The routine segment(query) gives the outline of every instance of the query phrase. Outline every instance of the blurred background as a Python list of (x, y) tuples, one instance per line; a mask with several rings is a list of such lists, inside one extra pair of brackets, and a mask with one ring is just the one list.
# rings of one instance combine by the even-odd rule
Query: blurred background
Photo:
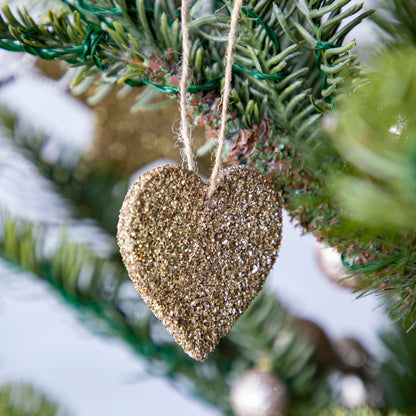
[[(209, 392), (217, 377), (234, 386), (247, 369), (226, 369), (226, 365), (194, 364), (172, 345), (171, 338), (143, 305), (129, 280), (117, 277), (121, 269), (114, 237), (118, 211), (129, 183), (139, 174), (168, 161), (180, 162), (179, 148), (173, 136), (178, 124), (176, 100), (163, 107), (155, 105), (145, 111), (146, 103), (132, 114), (133, 98), (119, 99), (114, 91), (103, 100), (68, 90), (77, 70), (65, 71), (59, 63), (40, 61), (31, 56), (0, 51), (0, 218), (3, 243), (10, 256), (0, 261), (0, 385), (23, 383), (14, 395), (22, 394), (26, 403), (41, 403), (29, 385), (59, 403), (59, 412), (82, 416), (98, 414), (102, 416), (147, 414), (194, 415), (223, 415), (223, 408), (215, 406), (215, 391)], [(380, 391), (370, 381), (372, 361), (382, 361), (388, 354), (378, 333), (393, 328), (376, 296), (365, 296), (357, 300), (356, 283), (351, 279), (339, 284), (344, 272), (338, 253), (317, 243), (313, 236), (301, 234), (285, 213), (282, 243), (278, 259), (267, 281), (265, 292), (276, 296), (307, 344), (313, 343), (314, 358), (330, 377), (334, 396), (348, 409), (381, 402)], [(377, 43), (377, 29), (370, 21), (357, 27), (350, 36), (358, 39), (357, 53), (364, 62), (372, 61), (368, 46)], [(201, 157), (198, 161), (201, 174), (209, 175), (210, 157)], [(196, 129), (194, 134), (199, 145), (204, 144), (203, 131)], [(280, 342), (290, 345), (288, 332), (281, 330)], [(47, 2), (39, 2), (31, 13), (41, 13)], [(246, 385), (234, 391), (234, 400), (238, 400)], [(253, 401), (263, 380), (252, 387)], [(238, 330), (230, 342), (243, 342)], [(200, 400), (206, 391), (209, 400)], [(13, 7), (24, 3), (14, 0)], [(226, 343), (221, 354), (229, 348)]]

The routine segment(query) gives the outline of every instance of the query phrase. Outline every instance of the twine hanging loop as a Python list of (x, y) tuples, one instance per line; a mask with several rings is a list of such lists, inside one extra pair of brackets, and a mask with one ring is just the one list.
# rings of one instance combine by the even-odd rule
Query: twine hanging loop
[[(234, 47), (239, 14), (242, 6), (242, 0), (235, 0), (231, 15), (230, 29), (228, 37), (225, 59), (226, 63), (225, 70), (224, 86), (221, 93), (221, 110), (220, 125), (215, 160), (209, 182), (207, 194), (207, 199), (210, 200), (215, 190), (218, 178), (222, 165), (222, 153), (224, 145), (227, 119), (228, 117), (228, 105), (231, 93), (232, 71)], [(187, 18), (188, 0), (182, 0), (181, 14), (182, 42), (183, 55), (182, 60), (182, 73), (180, 85), (180, 102), (181, 124), (180, 132), (184, 147), (187, 162), (189, 170), (194, 171), (195, 167), (191, 144), (192, 143), (186, 108), (186, 89), (189, 73), (189, 32)]]

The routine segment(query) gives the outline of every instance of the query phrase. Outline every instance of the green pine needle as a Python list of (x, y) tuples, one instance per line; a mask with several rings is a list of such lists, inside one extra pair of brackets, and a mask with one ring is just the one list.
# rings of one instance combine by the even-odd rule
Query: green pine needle
[(67, 412), (61, 405), (56, 402), (51, 400), (45, 395), (28, 384), (18, 383), (8, 383), (0, 385), (0, 416), (69, 416)]

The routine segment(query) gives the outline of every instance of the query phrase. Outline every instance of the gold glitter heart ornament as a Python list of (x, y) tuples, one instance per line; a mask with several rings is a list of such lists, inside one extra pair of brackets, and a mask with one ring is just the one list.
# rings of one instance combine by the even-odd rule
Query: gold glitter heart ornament
[(129, 190), (121, 209), (118, 226), (118, 242), (124, 263), (135, 286), (149, 307), (189, 356), (202, 361), (206, 359), (259, 292), (277, 256), (281, 235), (281, 208), (277, 194), (256, 169), (249, 167), (233, 167), (222, 171), (210, 202), (206, 202), (207, 186), (198, 175), (177, 165), (167, 165), (150, 170), (139, 177)]

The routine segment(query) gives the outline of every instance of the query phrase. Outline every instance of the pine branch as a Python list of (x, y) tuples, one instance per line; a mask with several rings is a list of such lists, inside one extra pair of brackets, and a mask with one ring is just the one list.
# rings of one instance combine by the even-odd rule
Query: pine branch
[(372, 18), (383, 31), (390, 36), (389, 43), (393, 46), (399, 44), (404, 44), (409, 43), (416, 44), (416, 2), (413, 0), (378, 0), (380, 12), (384, 10), (384, 13), (377, 13)]
[(416, 400), (414, 393), (416, 386), (416, 358), (414, 352), (416, 348), (416, 337), (414, 332), (407, 334), (401, 328), (397, 327), (394, 329), (384, 332), (381, 337), (389, 353), (383, 364), (381, 369), (380, 380), (385, 393), (385, 399), (390, 407), (397, 409), (406, 414), (414, 414), (416, 410)]
[[(50, 138), (23, 125), (16, 115), (0, 106), (0, 131), (4, 140), (15, 149), (23, 154), (27, 160), (34, 164), (42, 176), (51, 181), (64, 198), (71, 202), (74, 218), (83, 218), (87, 217), (96, 219), (105, 230), (111, 234), (115, 234), (119, 210), (128, 186), (127, 181), (120, 178), (105, 166), (98, 165), (92, 166), (74, 153), (73, 149), (67, 146), (61, 149), (60, 153), (62, 157), (52, 163), (44, 158), (44, 150), (50, 143)], [(67, 160), (71, 160), (69, 166)]]
[[(248, 2), (244, 9), (246, 17), (240, 26), (241, 35), (236, 47), (234, 71), (236, 87), (247, 81), (249, 106), (253, 110), (244, 112), (236, 105), (237, 118), (245, 117), (244, 125), (254, 124), (250, 117), (260, 110), (259, 106), (266, 101), (274, 107), (264, 113), (263, 118), (272, 118), (279, 128), (283, 128), (291, 133), (301, 120), (290, 124), (289, 118), (294, 119), (298, 109), (309, 109), (301, 118), (309, 123), (295, 129), (303, 133), (307, 130), (312, 133), (310, 116), (314, 109), (309, 100), (315, 101), (318, 107), (324, 105), (320, 97), (332, 102), (341, 88), (342, 82), (359, 68), (354, 63), (355, 57), (348, 54), (355, 42), (342, 46), (342, 41), (348, 32), (371, 12), (359, 13), (363, 5), (354, 6), (342, 12), (342, 8), (350, 1), (307, 4), (307, 11), (296, 1), (291, 4), (283, 2), (278, 5), (269, 0), (258, 4), (253, 1)], [(104, 71), (105, 81), (125, 82), (133, 86), (150, 85), (166, 93), (178, 93), (176, 81), (179, 73), (177, 62), (180, 51), (180, 32), (176, 6), (169, 1), (157, 2), (157, 10), (142, 0), (137, 2), (136, 7), (129, 6), (123, 1), (114, 2), (98, 1), (92, 5), (86, 2), (67, 3), (73, 14), (74, 24), (70, 22), (68, 10), (57, 14), (50, 12), (48, 25), (37, 25), (23, 12), (13, 15), (7, 7), (3, 10), (4, 18), (0, 23), (0, 36), (3, 48), (30, 52), (45, 59), (62, 59), (73, 65), (85, 65), (78, 80), (94, 75), (100, 70)], [(197, 2), (192, 9), (190, 25), (192, 32), (191, 63), (195, 71), (195, 81), (189, 92), (208, 91), (218, 93), (220, 79), (223, 73), (223, 48), (217, 44), (224, 41), (227, 31), (228, 13), (209, 16), (199, 16), (201, 2)], [(349, 24), (339, 29), (343, 19), (354, 17)], [(308, 80), (305, 84), (304, 75)]]
[[(415, 251), (416, 231), (416, 218), (414, 210), (416, 199), (416, 184), (414, 178), (414, 165), (416, 122), (413, 110), (416, 104), (416, 53), (412, 47), (380, 55), (376, 63), (376, 73), (369, 75), (369, 84), (359, 89), (344, 102), (333, 141), (337, 150), (345, 159), (345, 168), (328, 178), (327, 186), (343, 208), (343, 212), (335, 230), (345, 237), (356, 233), (364, 245), (366, 241), (369, 247), (363, 252), (359, 253), (346, 249), (343, 260), (352, 273), (360, 275), (364, 286), (370, 290), (383, 293), (387, 296), (390, 312), (395, 319), (400, 319), (410, 331), (416, 324), (416, 300), (414, 295), (416, 287)], [(402, 62), (409, 63), (403, 68)]]
[(319, 414), (319, 416), (381, 416), (385, 414), (388, 416), (405, 416), (394, 410), (387, 413), (382, 413), (376, 410), (371, 409), (367, 408), (363, 408), (356, 410), (349, 410), (342, 408), (333, 408)]
[(0, 416), (66, 416), (69, 414), (61, 405), (54, 401), (52, 401), (42, 393), (36, 390), (30, 385), (18, 383), (7, 383), (0, 386)]

